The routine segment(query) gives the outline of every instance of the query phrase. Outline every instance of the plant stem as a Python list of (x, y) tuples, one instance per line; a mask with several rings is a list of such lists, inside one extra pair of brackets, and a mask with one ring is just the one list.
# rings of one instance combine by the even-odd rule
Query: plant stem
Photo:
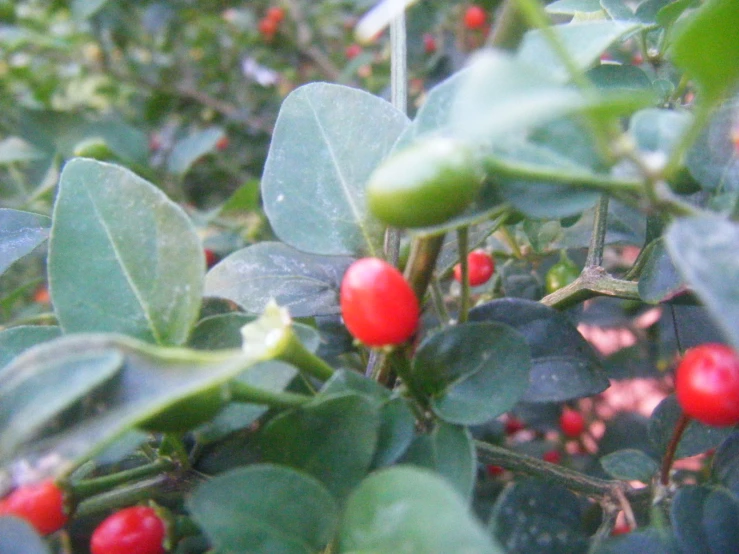
[(167, 457), (162, 457), (154, 461), (131, 469), (95, 478), (85, 479), (69, 485), (69, 489), (76, 502), (80, 502), (88, 498), (116, 488), (121, 485), (171, 471), (177, 467), (173, 460)]
[(75, 512), (75, 517), (81, 517), (135, 504), (139, 502), (150, 500), (158, 493), (162, 492), (165, 486), (170, 480), (169, 476), (165, 475), (160, 475), (156, 477), (148, 480), (138, 482), (130, 486), (119, 488), (90, 498), (79, 504)]
[(413, 241), (409, 258), (404, 275), (418, 299), (422, 302), (426, 291), (431, 280), (439, 253), (443, 244), (444, 234), (418, 237)]
[(439, 283), (438, 279), (433, 279), (430, 285), (430, 289), (431, 297), (434, 308), (441, 323), (445, 326), (449, 324), (451, 318), (446, 308), (444, 300), (444, 296)]
[(469, 310), (470, 292), (468, 255), (468, 227), (462, 227), (457, 230), (458, 251), (461, 271), (461, 292), (459, 313), (457, 319), (459, 323), (466, 323)]
[(670, 470), (672, 466), (678, 446), (684, 432), (692, 419), (684, 413), (682, 413), (676, 424), (671, 438), (662, 461), (660, 473), (660, 483), (665, 486), (669, 485)]
[(598, 296), (607, 296), (637, 300), (641, 299), (638, 290), (638, 283), (612, 277), (601, 267), (590, 267), (586, 266), (578, 279), (568, 285), (541, 299), (540, 303), (559, 310), (563, 310), (591, 298)]
[(233, 380), (228, 384), (231, 395), (233, 401), (241, 403), (247, 403), (263, 405), (280, 408), (288, 408), (299, 407), (312, 399), (311, 396), (286, 392), (281, 392), (271, 391), (254, 387), (238, 380)]
[(299, 340), (292, 329), (290, 329), (290, 336), (285, 346), (281, 350), (275, 358), (284, 361), (293, 365), (303, 372), (321, 381), (325, 381), (331, 378), (335, 371), (331, 366), (318, 356), (308, 350)]
[(649, 501), (649, 489), (635, 489), (626, 482), (618, 480), (608, 480), (588, 476), (577, 471), (541, 460), (500, 447), (488, 444), (477, 440), (475, 444), (479, 460), (484, 464), (498, 465), (515, 472), (523, 473), (544, 479), (561, 485), (576, 493), (585, 495), (601, 502), (609, 502), (620, 506), (622, 502), (622, 496), (629, 500)]
[(605, 195), (601, 195), (596, 205), (593, 227), (589, 248), (585, 264), (587, 268), (602, 266), (603, 258), (603, 253), (607, 229), (607, 222), (609, 198)]

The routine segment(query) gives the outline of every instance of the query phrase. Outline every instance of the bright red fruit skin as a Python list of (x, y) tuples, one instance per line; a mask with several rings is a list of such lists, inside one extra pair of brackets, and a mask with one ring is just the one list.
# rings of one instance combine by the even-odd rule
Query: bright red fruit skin
[(68, 517), (64, 510), (64, 494), (52, 480), (47, 480), (36, 484), (21, 486), (15, 490), (9, 495), (0, 501), (0, 515), (12, 515), (24, 519), (34, 527), (40, 534), (45, 535), (55, 532), (66, 524)]
[(543, 460), (549, 463), (555, 464), (559, 464), (561, 461), (561, 454), (556, 450), (551, 450), (544, 453), (542, 457)]
[(477, 5), (470, 5), (465, 12), (463, 20), (466, 27), (470, 29), (481, 29), (486, 24), (487, 15), (484, 9)]
[[(467, 258), (468, 264), (468, 272), (469, 284), (472, 286), (478, 286), (487, 282), (493, 276), (495, 269), (494, 259), (489, 254), (482, 250), (476, 250), (469, 253)], [(461, 265), (457, 264), (454, 268), (454, 279), (461, 283)]]
[(739, 423), (739, 357), (733, 349), (723, 344), (707, 343), (688, 350), (676, 369), (675, 386), (677, 399), (685, 414), (705, 424), (715, 426), (727, 426)]
[(399, 344), (409, 339), (417, 329), (420, 312), (418, 300), (401, 273), (393, 266), (378, 258), (363, 258), (353, 263), (346, 272), (342, 281), (340, 293), (340, 301), (344, 322), (352, 335), (366, 345), (375, 347)]
[(351, 60), (357, 57), (362, 51), (362, 47), (357, 44), (351, 44), (345, 48), (345, 55), (346, 59)]
[(114, 513), (100, 523), (92, 534), (90, 546), (92, 554), (163, 554), (165, 551), (162, 543), (165, 537), (166, 531), (163, 521), (152, 508), (143, 506), (133, 506)]
[(273, 21), (279, 24), (284, 18), (285, 14), (284, 10), (280, 7), (275, 6), (268, 8), (265, 18)]
[(564, 435), (570, 438), (577, 438), (582, 434), (585, 428), (585, 422), (581, 413), (568, 407), (565, 407), (562, 412), (560, 418), (560, 427)]
[(264, 18), (259, 21), (258, 25), (258, 29), (261, 34), (267, 39), (271, 39), (277, 31), (279, 25), (276, 21), (268, 18)]

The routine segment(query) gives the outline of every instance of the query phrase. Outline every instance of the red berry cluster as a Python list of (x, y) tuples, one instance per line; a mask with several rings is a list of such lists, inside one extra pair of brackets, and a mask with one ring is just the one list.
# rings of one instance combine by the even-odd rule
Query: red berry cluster
[(22, 486), (16, 489), (0, 501), (0, 516), (14, 516), (25, 520), (35, 528), (41, 535), (48, 535), (60, 529), (66, 524), (68, 517), (65, 511), (64, 502), (64, 492), (50, 479), (38, 483)]
[(284, 19), (285, 13), (283, 8), (274, 6), (268, 9), (264, 17), (259, 21), (258, 28), (261, 35), (267, 40), (271, 40), (277, 32), (281, 23)]
[(420, 312), (419, 303), (413, 291), (400, 272), (393, 266), (378, 258), (363, 258), (353, 263), (346, 272), (343, 278), (340, 291), (340, 303), (344, 322), (351, 334), (365, 345), (377, 347), (400, 344), (412, 337), (417, 329)]

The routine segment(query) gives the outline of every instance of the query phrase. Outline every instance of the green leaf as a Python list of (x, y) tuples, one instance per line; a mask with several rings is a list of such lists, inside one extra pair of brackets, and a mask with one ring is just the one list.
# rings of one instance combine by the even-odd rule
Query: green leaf
[(630, 90), (643, 92), (653, 89), (652, 81), (642, 68), (629, 65), (603, 64), (597, 66), (586, 72), (586, 76), (598, 89), (615, 91), (618, 90), (625, 92)]
[(526, 554), (537, 552), (552, 554), (584, 554), (587, 550), (588, 538), (582, 528), (581, 520), (582, 512), (578, 498), (560, 485), (534, 479), (525, 479), (509, 485), (497, 499), (489, 524), (489, 528), (509, 554)]
[(339, 551), (375, 553), (404, 552), (430, 554), (448, 554), (452, 552), (468, 552), (478, 554), (503, 554), (501, 548), (488, 536), (470, 512), (463, 498), (445, 481), (431, 472), (416, 468), (398, 466), (374, 474), (362, 482), (349, 498), (341, 525)]
[(739, 26), (739, 3), (734, 0), (708, 0), (698, 9), (685, 19), (683, 24), (675, 30), (670, 56), (674, 63), (697, 81), (705, 96), (704, 105), (710, 105), (720, 100), (723, 95), (734, 87), (739, 80), (739, 66), (736, 62), (736, 56), (739, 51), (739, 35), (736, 31)]
[(626, 552), (657, 554), (675, 554), (678, 548), (672, 535), (667, 533), (665, 527), (646, 527), (631, 532), (627, 534), (615, 537), (609, 539), (596, 550), (594, 554), (622, 554)]
[(339, 291), (343, 274), (354, 259), (346, 257), (306, 254), (280, 242), (261, 242), (231, 254), (208, 272), (205, 283), (205, 295), (225, 298), (237, 303), (248, 312), (260, 313), (271, 299), (289, 310), (292, 317), (305, 317), (336, 314), (340, 313), (339, 300)]
[(420, 138), (432, 134), (442, 134), (450, 129), (451, 123), (450, 117), (455, 97), (466, 76), (466, 70), (460, 70), (430, 89), (427, 93), (426, 98), (410, 125), (408, 125), (396, 142), (393, 151), (397, 151), (407, 147)]
[(377, 444), (371, 467), (376, 468), (392, 464), (405, 452), (414, 437), (415, 419), (406, 399), (399, 396), (395, 396), (389, 390), (373, 380), (354, 371), (339, 369), (325, 384), (320, 393), (325, 396), (349, 393), (353, 393), (362, 395), (376, 405), (379, 410), (380, 423), (378, 431)]
[(33, 161), (45, 158), (44, 153), (38, 150), (23, 140), (17, 137), (9, 137), (0, 141), (0, 165), (8, 165)]
[(634, 12), (629, 3), (624, 0), (600, 0), (601, 6), (613, 20), (625, 22), (634, 21), (636, 20)]
[(107, 4), (109, 0), (72, 0), (72, 12), (75, 18), (82, 20), (87, 19), (91, 17)]
[(685, 286), (667, 251), (663, 238), (662, 236), (650, 245), (646, 260), (642, 270), (638, 284), (638, 289), (641, 299), (648, 303), (659, 303), (671, 298), (685, 290)]
[[(264, 405), (231, 402), (220, 411), (215, 417), (193, 430), (193, 435), (199, 445), (210, 444), (220, 440), (236, 431), (245, 429), (268, 411), (271, 407)], [(278, 392), (285, 390), (296, 377), (298, 373), (296, 368), (283, 362), (272, 360), (257, 363), (234, 378), (234, 380), (264, 390)]]
[[(677, 448), (676, 457), (681, 458), (697, 455), (717, 446), (732, 432), (732, 428), (722, 428), (707, 426), (695, 420), (691, 420), (683, 435)], [(665, 452), (679, 418), (683, 414), (674, 394), (665, 398), (655, 409), (650, 419), (648, 429), (649, 437), (661, 455)]]
[(548, 13), (564, 15), (573, 15), (579, 12), (583, 12), (588, 13), (597, 12), (602, 10), (599, 0), (557, 0), (545, 6), (545, 8)]
[(324, 549), (333, 536), (339, 517), (336, 503), (324, 486), (314, 478), (289, 468), (265, 464), (259, 464), (233, 470), (214, 477), (199, 486), (187, 502), (191, 514), (219, 552), (247, 552), (255, 554), (314, 554)]
[[(639, 24), (612, 21), (596, 21), (592, 22), (580, 22), (554, 26), (550, 28), (555, 32), (579, 69), (583, 70), (589, 67), (599, 60), (601, 54), (612, 44), (639, 29)], [(570, 77), (569, 72), (557, 53), (551, 47), (543, 32), (539, 30), (533, 30), (526, 33), (517, 55), (518, 59), (527, 64), (540, 70), (558, 81), (568, 81)]]
[(450, 424), (440, 420), (431, 433), (417, 435), (400, 462), (406, 464), (411, 464), (429, 469), (445, 477), (461, 496), (469, 501), (471, 498), (475, 482), (477, 467), (476, 450), (469, 430), (465, 427)]
[(412, 441), (416, 420), (406, 400), (401, 397), (394, 397), (381, 406), (380, 413), (380, 424), (376, 449), (371, 465), (372, 469), (391, 465), (406, 451)]
[(659, 464), (651, 457), (640, 450), (632, 449), (622, 449), (604, 456), (599, 461), (603, 468), (608, 474), (617, 479), (628, 480), (637, 480), (646, 483), (650, 483), (653, 476), (659, 468)]
[(414, 380), (421, 389), (431, 397), (431, 407), (440, 418), (451, 423), (472, 425), (486, 422), (509, 410), (518, 402), (528, 386), (530, 365), (529, 350), (522, 336), (508, 326), (495, 323), (467, 323), (446, 328), (427, 339), (419, 347), (413, 360), (412, 370)]
[(195, 229), (183, 210), (152, 185), (122, 167), (86, 159), (69, 161), (62, 172), (53, 218), (49, 249), (49, 285), (57, 317), (64, 332), (115, 332), (162, 344), (182, 344), (187, 338), (200, 309), (205, 264), (200, 241)]
[(24, 520), (14, 517), (10, 517), (0, 516), (0, 551), (4, 554), (49, 554), (51, 552), (43, 538), (35, 531), (33, 527)]
[(702, 486), (688, 485), (680, 489), (674, 498), (670, 508), (670, 518), (680, 551), (701, 554), (709, 554), (735, 551), (739, 540), (739, 505), (735, 497), (725, 490)]
[(668, 250), (673, 261), (689, 286), (693, 289), (735, 348), (739, 348), (739, 281), (735, 278), (739, 273), (739, 224), (724, 219), (713, 215), (702, 215), (677, 220), (669, 227), (665, 236)]
[(483, 51), (475, 56), (456, 95), (453, 113), (454, 131), (458, 138), (482, 143), (501, 144), (511, 140), (530, 127), (535, 127), (569, 114), (586, 113), (601, 116), (615, 117), (652, 104), (654, 96), (650, 93), (626, 92), (602, 92), (598, 94), (585, 94), (574, 88), (566, 86), (538, 67), (532, 67), (521, 60), (497, 51)]
[(352, 394), (343, 394), (336, 396), (320, 396), (308, 404), (295, 410), (282, 413), (274, 418), (265, 426), (260, 439), (265, 460), (290, 466), (302, 470), (318, 479), (337, 497), (343, 498), (362, 480), (368, 471), (374, 455), (380, 422), (378, 406), (363, 396)]
[(199, 159), (205, 155), (214, 151), (219, 140), (225, 136), (224, 129), (216, 127), (200, 131), (178, 141), (174, 146), (167, 161), (167, 169), (169, 172), (179, 176), (184, 176)]
[(496, 321), (514, 328), (525, 338), (531, 353), (531, 366), (530, 385), (521, 400), (529, 402), (559, 402), (596, 394), (608, 387), (609, 383), (592, 348), (577, 330), (566, 315), (534, 301), (517, 298), (504, 298), (481, 305), (470, 311), (469, 321)]
[(313, 83), (298, 88), (285, 99), (278, 116), (262, 179), (264, 208), (272, 227), (281, 240), (302, 251), (316, 254), (333, 255), (378, 254), (382, 248), (383, 227), (369, 215), (365, 202), (365, 184), (369, 176), (391, 149), (395, 141), (408, 124), (407, 118), (387, 102), (358, 89), (323, 83)]
[(693, 118), (690, 113), (663, 109), (649, 108), (635, 113), (630, 121), (629, 132), (633, 137), (638, 148), (645, 152), (659, 152), (668, 158), (683, 134), (691, 124)]
[(657, 25), (657, 15), (662, 9), (674, 1), (672, 0), (642, 0), (637, 7), (635, 13), (636, 18), (645, 25)]
[(93, 139), (103, 142), (117, 158), (128, 164), (148, 164), (147, 136), (140, 130), (119, 120), (91, 120), (80, 113), (30, 110), (23, 110), (21, 114), (21, 126), (18, 133), (21, 137), (38, 149), (52, 155), (56, 153), (65, 158), (73, 158), (75, 147), (86, 140)]
[(50, 219), (42, 215), (10, 209), (0, 208), (0, 274), (4, 273), (10, 265), (30, 252), (47, 239), (49, 233)]
[(711, 472), (715, 480), (725, 487), (731, 490), (735, 496), (739, 497), (739, 432), (734, 432), (723, 441), (716, 451), (712, 460)]
[(715, 111), (706, 127), (688, 152), (686, 158), (686, 164), (692, 176), (699, 181), (703, 189), (719, 192), (739, 192), (739, 156), (732, 138), (737, 120), (739, 120), (739, 96), (723, 105)]
[[(252, 344), (248, 353), (241, 351), (223, 351), (215, 353), (154, 346), (122, 336), (77, 334), (59, 338), (34, 347), (18, 356), (0, 375), (0, 462), (22, 455), (32, 461), (52, 451), (56, 460), (63, 465), (80, 457), (93, 455), (131, 429), (176, 405), (212, 392), (257, 363), (275, 357), (274, 346), (266, 339), (285, 333), (280, 322), (263, 317), (251, 332), (262, 345)], [(45, 438), (38, 443), (40, 431)]]
[(214, 350), (234, 348), (239, 348), (242, 343), (241, 327), (256, 319), (257, 316), (236, 312), (207, 317), (198, 322), (193, 330), (188, 342), (188, 346), (201, 350)]
[(10, 453), (17, 446), (24, 443), (30, 438), (41, 437), (48, 427), (53, 427), (54, 420), (86, 396), (92, 397), (95, 391), (99, 391), (120, 372), (124, 362), (123, 356), (115, 350), (85, 352), (81, 350), (79, 354), (69, 354), (63, 357), (64, 363), (60, 364), (55, 360), (42, 360), (37, 364), (28, 364), (32, 367), (25, 375), (18, 371), (18, 364), (7, 366), (0, 384), (0, 396), (3, 400), (0, 409), (0, 420), (3, 424), (0, 434), (0, 453)]
[(33, 346), (56, 338), (61, 335), (61, 329), (56, 326), (18, 326), (0, 331), (0, 376), (2, 373), (2, 368), (12, 361), (17, 355)]
[[(547, 146), (528, 142), (520, 142), (510, 141), (508, 145), (502, 146), (485, 159), (489, 170), (499, 182), (500, 195), (517, 209), (533, 218), (553, 218), (575, 215), (592, 206), (600, 195), (599, 189), (587, 184), (597, 180), (603, 182), (609, 179), (603, 174), (597, 175), (588, 168), (561, 155)], [(567, 184), (576, 180), (584, 186), (574, 187)], [(540, 177), (526, 179), (528, 175)]]

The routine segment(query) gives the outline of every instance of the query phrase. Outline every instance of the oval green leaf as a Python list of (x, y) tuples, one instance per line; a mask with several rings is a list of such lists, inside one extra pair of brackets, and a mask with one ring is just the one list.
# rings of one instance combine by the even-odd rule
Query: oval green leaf
[(531, 371), (530, 386), (521, 399), (528, 402), (559, 402), (596, 394), (606, 389), (610, 385), (592, 348), (577, 330), (567, 316), (538, 302), (515, 298), (504, 298), (481, 305), (470, 311), (470, 321), (495, 321), (508, 325), (522, 334), (528, 344), (531, 354)]
[(114, 332), (161, 344), (184, 344), (198, 314), (201, 302), (205, 264), (201, 243), (194, 227), (183, 210), (151, 184), (122, 167), (87, 159), (74, 159), (65, 166), (60, 179), (59, 191), (54, 210), (49, 249), (49, 285), (57, 317), (64, 332)]
[(16, 261), (30, 252), (47, 239), (49, 233), (50, 219), (43, 215), (3, 208), (0, 211), (0, 274), (4, 273), (6, 269)]
[(465, 499), (471, 499), (474, 486), (477, 468), (477, 461), (476, 452), (471, 434), (468, 428), (439, 421), (431, 433), (417, 435), (405, 454), (401, 459), (401, 463), (416, 465), (434, 471), (444, 477), (458, 492)]
[(373, 458), (377, 442), (380, 422), (378, 405), (363, 396), (349, 393), (336, 396), (318, 397), (310, 403), (295, 410), (283, 413), (272, 419), (264, 428), (260, 439), (265, 461), (283, 464), (305, 471), (318, 479), (337, 497), (343, 498), (362, 480), (368, 471)]
[(207, 273), (205, 284), (205, 294), (232, 300), (250, 313), (260, 313), (271, 299), (289, 310), (292, 317), (304, 317), (339, 314), (339, 291), (343, 274), (354, 259), (341, 256), (322, 256), (303, 253), (285, 244), (274, 242), (263, 242), (232, 253)]
[(386, 101), (354, 88), (324, 83), (313, 83), (298, 88), (285, 99), (278, 116), (262, 179), (262, 191), (265, 211), (273, 229), (281, 240), (302, 251), (316, 254), (333, 255), (378, 254), (382, 249), (383, 226), (369, 216), (365, 203), (365, 184), (369, 176), (391, 149), (400, 134), (408, 124), (408, 118)]
[(714, 215), (701, 215), (701, 216), (679, 219), (670, 226), (665, 236), (666, 244), (673, 261), (689, 286), (693, 289), (735, 348), (739, 348), (739, 283), (736, 277), (739, 273), (739, 224), (735, 223)]
[(248, 552), (254, 554), (314, 554), (324, 549), (333, 536), (338, 522), (338, 511), (336, 503), (324, 486), (314, 478), (289, 468), (264, 464), (260, 464), (233, 470), (215, 477), (199, 486), (187, 502), (191, 514), (219, 552)]
[(348, 499), (340, 531), (340, 552), (374, 552), (379, 553), (402, 552), (430, 554), (448, 554), (452, 552), (468, 552), (478, 554), (502, 554), (502, 550), (486, 533), (471, 513), (463, 498), (443, 479), (427, 470), (400, 466), (375, 473), (365, 480)]
[(528, 388), (531, 363), (528, 346), (521, 335), (509, 326), (496, 323), (467, 323), (446, 328), (422, 343), (415, 355), (412, 368), (414, 380), (431, 398), (432, 409), (441, 418), (451, 423), (471, 425), (483, 423), (511, 409)]

